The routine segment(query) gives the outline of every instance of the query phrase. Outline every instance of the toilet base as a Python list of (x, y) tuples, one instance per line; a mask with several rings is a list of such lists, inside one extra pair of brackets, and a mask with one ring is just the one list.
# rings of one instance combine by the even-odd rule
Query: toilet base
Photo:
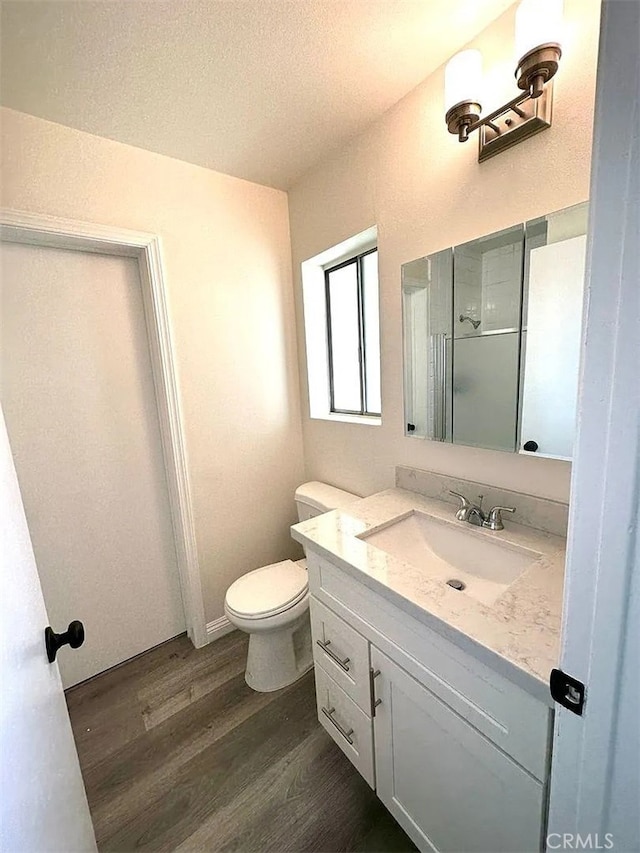
[(249, 687), (258, 692), (272, 692), (283, 688), (293, 683), (312, 668), (313, 662), (309, 609), (291, 625), (271, 631), (260, 631), (250, 633), (245, 680)]

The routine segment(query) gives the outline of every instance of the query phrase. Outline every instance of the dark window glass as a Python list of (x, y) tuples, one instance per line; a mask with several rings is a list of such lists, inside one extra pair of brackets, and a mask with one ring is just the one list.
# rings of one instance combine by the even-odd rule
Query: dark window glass
[(325, 271), (331, 407), (332, 412), (372, 415), (381, 414), (380, 369), (379, 293), (378, 283), (377, 248)]

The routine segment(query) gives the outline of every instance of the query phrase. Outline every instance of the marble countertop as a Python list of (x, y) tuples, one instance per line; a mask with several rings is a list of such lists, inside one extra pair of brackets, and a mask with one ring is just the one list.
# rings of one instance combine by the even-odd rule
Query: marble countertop
[[(505, 520), (503, 531), (490, 531), (455, 520), (455, 505), (400, 489), (390, 489), (355, 502), (343, 510), (333, 511), (292, 526), (293, 538), (330, 561), (411, 615), (448, 638), (548, 704), (552, 704), (548, 687), (550, 670), (558, 665), (566, 539)], [(531, 549), (541, 555), (490, 605), (486, 605), (467, 594), (452, 589), (437, 578), (357, 538), (414, 509), (463, 527), (477, 535)]]

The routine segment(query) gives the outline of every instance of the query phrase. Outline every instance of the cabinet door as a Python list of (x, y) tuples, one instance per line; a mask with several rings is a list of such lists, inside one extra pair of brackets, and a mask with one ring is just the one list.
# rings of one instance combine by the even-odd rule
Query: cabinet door
[(372, 665), (379, 673), (375, 679), (376, 698), (380, 700), (374, 720), (374, 733), (377, 794), (420, 848), (445, 853), (521, 853), (532, 853), (540, 849), (543, 813), (543, 786), (444, 703), (373, 646)]

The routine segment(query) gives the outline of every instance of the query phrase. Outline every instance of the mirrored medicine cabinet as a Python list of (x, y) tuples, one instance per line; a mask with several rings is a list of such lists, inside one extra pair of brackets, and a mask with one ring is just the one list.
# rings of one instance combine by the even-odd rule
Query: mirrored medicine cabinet
[(571, 459), (574, 438), (585, 268), (588, 203), (583, 203), (403, 264), (402, 273), (406, 434), (413, 437), (562, 459)]

